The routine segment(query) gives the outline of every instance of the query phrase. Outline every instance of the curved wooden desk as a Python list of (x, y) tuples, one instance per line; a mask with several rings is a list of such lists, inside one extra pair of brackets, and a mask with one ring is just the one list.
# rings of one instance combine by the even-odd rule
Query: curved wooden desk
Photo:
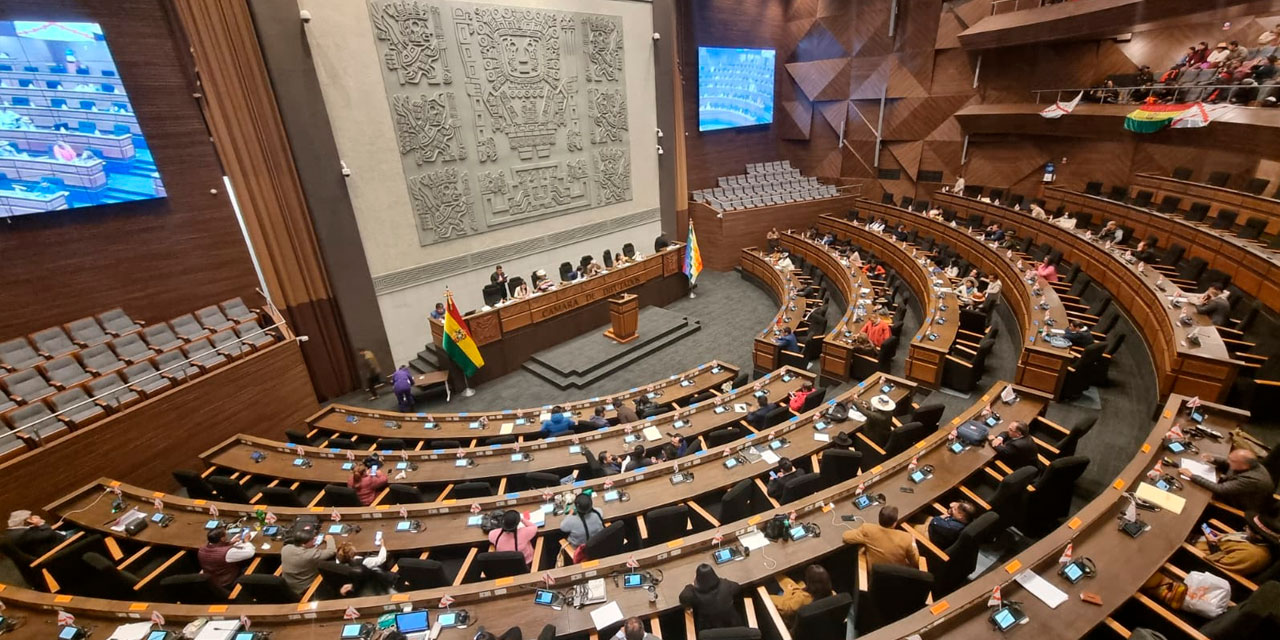
[[(1108, 220), (1112, 220), (1134, 229), (1134, 243), (1151, 235), (1157, 236), (1162, 250), (1175, 243), (1186, 247), (1184, 258), (1203, 258), (1209, 268), (1221, 271), (1231, 277), (1231, 283), (1272, 309), (1280, 309), (1280, 254), (1256, 242), (1239, 238), (1227, 232), (1211, 229), (1208, 225), (1195, 223), (1180, 217), (1056, 187), (1048, 187), (1046, 191), (1046, 200), (1051, 206), (1064, 205), (1068, 211), (1087, 211)], [(1280, 211), (1275, 215), (1280, 220)]]
[[(640, 306), (663, 306), (683, 297), (688, 291), (688, 281), (681, 269), (684, 244), (676, 242), (662, 251), (646, 255), (635, 263), (611, 269), (599, 275), (561, 285), (553, 290), (503, 304), (488, 310), (475, 312), (464, 317), (486, 364), (470, 379), (475, 383), (493, 379), (518, 368), (535, 353), (609, 323), (607, 299), (623, 292), (637, 293)], [(432, 341), (439, 346), (443, 329), (442, 321), (430, 320)]]
[[(734, 411), (715, 413), (718, 407), (744, 404), (755, 409), (754, 393), (758, 389), (765, 390), (773, 400), (784, 398), (806, 381), (813, 382), (814, 374), (789, 367), (784, 367), (770, 376), (709, 400), (639, 422), (602, 428), (588, 432), (503, 445), (472, 446), (463, 448), (402, 451), (380, 451), (394, 482), (408, 484), (438, 484), (504, 478), (525, 473), (573, 468), (586, 464), (583, 455), (573, 450), (582, 445), (596, 452), (624, 453), (636, 445), (660, 446), (667, 441), (667, 434), (677, 433), (692, 441), (716, 429), (737, 424), (744, 414)], [(349, 463), (347, 451), (333, 448), (307, 447), (257, 437), (236, 436), (199, 456), (208, 465), (241, 473), (280, 479), (291, 482), (345, 484), (351, 473), (342, 467)], [(663, 434), (657, 440), (647, 440), (642, 432), (651, 426)], [(404, 479), (398, 479), (396, 465), (401, 462), (409, 463)], [(456, 466), (459, 455), (474, 461), (474, 466), (462, 468)], [(257, 463), (250, 458), (253, 452), (266, 452), (267, 458)], [(530, 454), (531, 460), (516, 462), (511, 457), (518, 453)], [(311, 466), (302, 468), (293, 463), (299, 457), (307, 459)], [(361, 460), (371, 452), (351, 452)]]
[(1016, 378), (1016, 384), (1041, 390), (1057, 398), (1073, 355), (1069, 348), (1054, 347), (1044, 340), (1041, 334), (1051, 328), (1064, 329), (1068, 326), (1067, 312), (1055, 289), (1039, 276), (1028, 282), (1021, 261), (1011, 253), (986, 244), (979, 235), (969, 233), (966, 229), (908, 210), (867, 200), (858, 200), (859, 209), (889, 220), (893, 226), (904, 224), (908, 230), (916, 230), (921, 237), (930, 236), (949, 245), (984, 272), (998, 277), (1003, 284), (1001, 293), (1011, 308), (1021, 328), (1024, 341), (1019, 357)]
[[(550, 411), (553, 405), (524, 409), (451, 413), (406, 413), (374, 410), (355, 406), (335, 404), (326, 407), (308, 419), (308, 424), (313, 428), (348, 436), (367, 439), (390, 438), (409, 440), (433, 440), (444, 439), (467, 440), (511, 434), (521, 438), (536, 436), (540, 429), (544, 414)], [(587, 412), (603, 404), (608, 418), (617, 418), (613, 406), (655, 393), (651, 399), (661, 404), (681, 402), (704, 391), (720, 388), (724, 383), (733, 381), (739, 372), (735, 366), (716, 360), (656, 382), (611, 395), (558, 404), (568, 411), (588, 416)]]
[(874, 286), (861, 269), (851, 268), (848, 262), (822, 244), (805, 238), (789, 230), (780, 236), (782, 246), (817, 267), (839, 291), (846, 311), (838, 322), (831, 326), (823, 338), (820, 370), (824, 377), (843, 381), (850, 379), (850, 368), (854, 353), (850, 342), (845, 336), (857, 330), (863, 314), (857, 307), (865, 300), (873, 299)]
[(1049, 245), (1062, 252), (1063, 259), (1076, 264), (1096, 282), (1113, 295), (1113, 300), (1128, 316), (1152, 354), (1160, 397), (1175, 393), (1218, 401), (1224, 399), (1234, 380), (1240, 363), (1231, 357), (1220, 335), (1207, 318), (1195, 314), (1193, 321), (1200, 335), (1201, 344), (1196, 346), (1186, 341), (1188, 330), (1179, 321), (1183, 309), (1170, 307), (1170, 297), (1180, 293), (1171, 282), (1159, 284), (1161, 277), (1150, 268), (1142, 272), (1124, 259), (1121, 252), (1109, 250), (1078, 233), (1002, 206), (937, 191), (934, 202), (966, 214), (979, 213), (986, 219), (999, 220), (1006, 230), (1016, 229), (1019, 235), (1029, 235), (1035, 243)]
[(1158, 203), (1166, 195), (1171, 195), (1181, 198), (1179, 210), (1186, 211), (1194, 200), (1210, 204), (1209, 216), (1216, 216), (1221, 209), (1235, 210), (1240, 214), (1237, 222), (1242, 222), (1252, 216), (1267, 218), (1266, 234), (1280, 234), (1280, 200), (1273, 197), (1251, 194), (1241, 191), (1190, 181), (1152, 174), (1135, 174), (1131, 181), (1133, 189), (1147, 189), (1153, 191), (1152, 203)]
[(914, 249), (897, 242), (890, 236), (869, 231), (863, 226), (828, 214), (819, 218), (818, 225), (820, 231), (833, 233), (871, 250), (877, 259), (884, 261), (911, 287), (922, 307), (923, 324), (912, 336), (905, 368), (906, 377), (936, 387), (940, 386), (945, 360), (955, 341), (959, 325), (960, 303), (951, 288), (931, 274), (929, 268), (915, 259)]
[[(1000, 585), (1004, 599), (1020, 601), (1030, 620), (1014, 631), (1020, 636), (1048, 640), (1081, 638), (1133, 595), (1184, 541), (1210, 499), (1209, 491), (1186, 481), (1184, 490), (1175, 493), (1187, 501), (1182, 513), (1138, 511), (1139, 517), (1153, 528), (1135, 540), (1117, 529), (1116, 517), (1128, 502), (1121, 494), (1135, 490), (1138, 482), (1145, 481), (1147, 472), (1161, 456), (1179, 457), (1162, 448), (1162, 440), (1174, 423), (1190, 423), (1184, 396), (1174, 394), (1167, 401), (1161, 415), (1135, 456), (1107, 489), (1063, 525), (1010, 560), (942, 599), (936, 597), (933, 606), (864, 637), (869, 639), (886, 640), (918, 633), (924, 638), (992, 636), (986, 602), (995, 585)], [(1029, 569), (1071, 596), (1056, 609), (1051, 609), (1012, 580), (1015, 575)], [(1089, 557), (1097, 564), (1099, 576), (1073, 585), (1057, 574), (1058, 559), (1067, 543), (1073, 543), (1073, 558)], [(1249, 419), (1247, 413), (1232, 408), (1205, 403), (1206, 425), (1225, 434)], [(1228, 444), (1205, 439), (1198, 442), (1204, 451), (1225, 456)], [(1098, 607), (1079, 600), (1079, 592), (1087, 590), (1101, 595), (1104, 605)], [(1176, 471), (1165, 465), (1165, 473)]]
[(797, 295), (806, 286), (800, 281), (798, 271), (794, 269), (785, 273), (776, 268), (769, 262), (768, 257), (754, 248), (742, 249), (741, 258), (742, 272), (758, 280), (779, 302), (780, 308), (770, 326), (755, 338), (753, 346), (753, 365), (756, 371), (772, 371), (780, 366), (780, 346), (774, 341), (781, 333), (783, 327), (790, 327), (794, 333), (817, 302)]

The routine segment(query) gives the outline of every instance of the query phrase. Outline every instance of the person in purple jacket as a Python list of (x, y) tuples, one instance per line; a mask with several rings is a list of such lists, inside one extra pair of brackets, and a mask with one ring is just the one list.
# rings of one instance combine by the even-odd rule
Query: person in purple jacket
[(409, 411), (413, 409), (414, 402), (412, 391), (413, 377), (407, 365), (401, 365), (391, 376), (394, 392), (396, 396), (399, 410), (404, 411)]

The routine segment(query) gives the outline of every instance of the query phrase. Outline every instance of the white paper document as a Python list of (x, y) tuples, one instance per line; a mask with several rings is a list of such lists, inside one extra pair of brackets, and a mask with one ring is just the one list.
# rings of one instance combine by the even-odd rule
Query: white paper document
[(642, 432), (647, 441), (654, 441), (661, 440), (663, 436), (658, 427), (654, 426), (650, 426), (645, 428), (644, 428)]
[(830, 436), (824, 433), (818, 432), (814, 434), (814, 440), (821, 442), (830, 442)]
[(1211, 482), (1218, 482), (1218, 475), (1216, 469), (1213, 465), (1197, 460), (1189, 458), (1180, 458), (1180, 469), (1184, 469), (1195, 475), (1206, 479)]
[(1185, 506), (1186, 499), (1182, 497), (1161, 489), (1153, 485), (1146, 482), (1140, 482), (1135, 492), (1135, 496), (1153, 503), (1160, 507), (1169, 511), (1175, 514), (1180, 514)]
[(1051, 608), (1055, 608), (1067, 600), (1068, 595), (1032, 571), (1027, 569), (1016, 576), (1015, 581)]
[(152, 623), (148, 621), (146, 622), (139, 622), (120, 625), (110, 636), (108, 640), (140, 640), (148, 635), (152, 628)]
[(616, 600), (611, 602), (591, 611), (590, 614), (594, 625), (599, 630), (623, 620), (624, 616)]
[(500, 424), (500, 435), (507, 435), (512, 433), (514, 428), (514, 423), (510, 422)]
[(754, 550), (770, 544), (769, 540), (764, 536), (763, 532), (758, 530), (751, 533), (738, 537), (738, 541), (748, 550)]
[(768, 464), (773, 465), (777, 464), (781, 458), (775, 452), (769, 449), (765, 449), (761, 451), (761, 459)]

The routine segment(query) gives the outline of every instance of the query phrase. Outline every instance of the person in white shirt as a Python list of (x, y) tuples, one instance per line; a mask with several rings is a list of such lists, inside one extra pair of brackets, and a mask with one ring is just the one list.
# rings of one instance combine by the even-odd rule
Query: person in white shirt
[(965, 182), (964, 178), (958, 176), (956, 182), (952, 188), (952, 192), (959, 195), (963, 195), (963, 193), (965, 186)]
[(225, 589), (230, 589), (241, 574), (240, 564), (255, 556), (255, 547), (249, 539), (251, 532), (247, 529), (232, 539), (227, 539), (226, 528), (218, 527), (209, 531), (207, 538), (208, 544), (197, 551), (197, 559), (202, 573), (206, 575), (209, 581)]
[(1046, 219), (1047, 215), (1044, 209), (1036, 203), (1034, 201), (1030, 206), (1030, 212), (1033, 217), (1039, 219)]
[(1076, 220), (1070, 212), (1066, 212), (1063, 216), (1053, 220), (1053, 224), (1065, 229), (1072, 230), (1076, 229)]
[(1002, 291), (1002, 283), (1000, 279), (994, 275), (989, 279), (987, 288), (985, 292), (986, 297), (989, 297), (997, 295)]
[(789, 258), (789, 254), (784, 250), (774, 256), (773, 260), (775, 268), (781, 271), (789, 271), (795, 268), (792, 262)]
[(396, 575), (383, 568), (388, 556), (385, 545), (380, 545), (378, 553), (372, 556), (362, 556), (357, 554), (353, 544), (345, 541), (338, 545), (335, 561), (339, 564), (347, 566), (356, 570), (355, 581), (341, 585), (338, 592), (344, 597), (356, 595), (362, 586), (372, 580), (380, 585), (384, 589), (389, 589), (396, 579)]

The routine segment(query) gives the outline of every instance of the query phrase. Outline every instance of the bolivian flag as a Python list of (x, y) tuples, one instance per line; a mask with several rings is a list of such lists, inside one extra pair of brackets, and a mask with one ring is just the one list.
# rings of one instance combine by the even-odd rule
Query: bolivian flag
[(1150, 103), (1144, 104), (1126, 116), (1124, 123), (1125, 129), (1138, 133), (1153, 133), (1168, 126), (1187, 112), (1196, 108), (1199, 103), (1165, 104)]
[(442, 348), (459, 367), (467, 378), (471, 376), (485, 364), (461, 314), (454, 303), (451, 293), (446, 293), (446, 310), (442, 340)]

